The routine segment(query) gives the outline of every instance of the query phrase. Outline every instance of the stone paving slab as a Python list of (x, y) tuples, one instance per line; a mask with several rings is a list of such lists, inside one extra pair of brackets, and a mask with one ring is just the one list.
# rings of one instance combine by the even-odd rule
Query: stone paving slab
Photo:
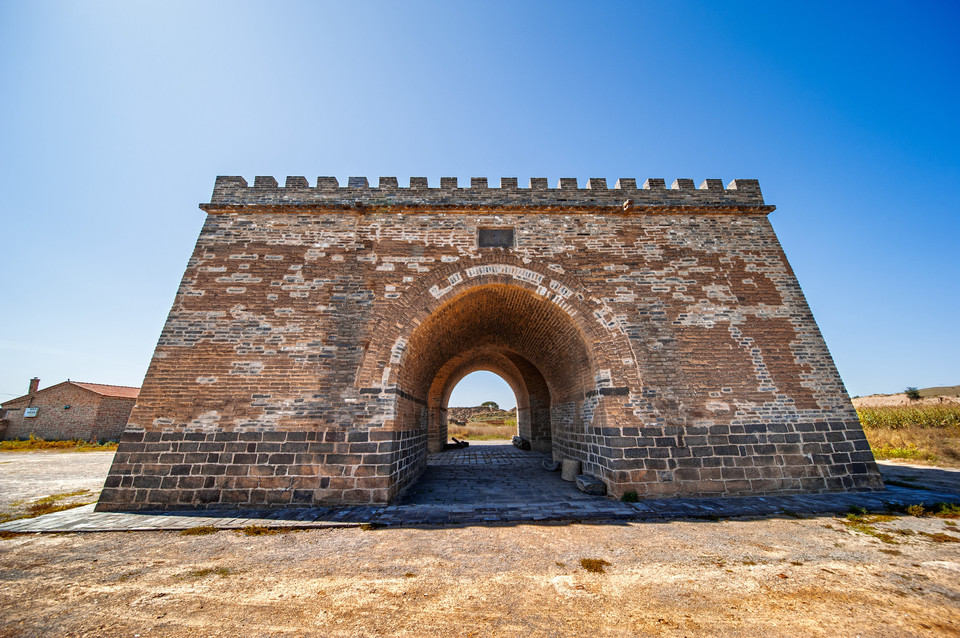
[(672, 519), (707, 519), (779, 515), (807, 515), (841, 513), (855, 507), (877, 512), (896, 506), (960, 501), (960, 472), (931, 468), (938, 480), (933, 489), (910, 489), (908, 480), (879, 492), (780, 495), (744, 497), (647, 499), (636, 503), (624, 503), (610, 498), (586, 495), (560, 479), (559, 472), (546, 472), (540, 464), (548, 456), (507, 445), (482, 445), (430, 455), (424, 475), (394, 504), (385, 506), (323, 507), (258, 510), (212, 510), (173, 512), (93, 512), (93, 504), (40, 517), (0, 523), (0, 532), (71, 532), (180, 530), (207, 525), (222, 529), (240, 529), (247, 526), (306, 528), (348, 527), (369, 524), (380, 526), (487, 525), (568, 521), (638, 521)]
[(709, 519), (777, 515), (814, 515), (846, 512), (855, 507), (875, 512), (885, 511), (892, 506), (922, 504), (929, 507), (940, 502), (960, 502), (960, 494), (891, 487), (882, 493), (801, 494), (767, 497), (732, 497), (709, 499), (654, 499), (628, 504), (601, 497), (588, 504), (544, 502), (496, 507), (485, 506), (405, 505), (376, 506), (335, 509), (294, 509), (206, 512), (200, 515), (195, 512), (136, 513), (94, 512), (91, 505), (30, 519), (13, 521), (0, 525), (0, 531), (17, 532), (68, 532), (182, 530), (199, 526), (211, 526), (221, 529), (238, 529), (253, 525), (270, 527), (313, 528), (347, 527), (368, 524), (383, 526), (419, 526), (564, 521), (635, 521), (677, 519)]

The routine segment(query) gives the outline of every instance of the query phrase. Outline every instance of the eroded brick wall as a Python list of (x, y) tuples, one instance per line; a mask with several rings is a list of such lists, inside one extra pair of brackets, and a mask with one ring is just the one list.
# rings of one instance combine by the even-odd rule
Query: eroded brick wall
[[(416, 180), (408, 190), (384, 179), (378, 189), (358, 180), (345, 189), (322, 177), (316, 189), (294, 177), (281, 189), (272, 178), (259, 178), (252, 188), (236, 178), (219, 178), (204, 224), (101, 498), (100, 509), (163, 507), (386, 502), (416, 478), (424, 467), (428, 441), (458, 373), (492, 361), (513, 386), (530, 389), (540, 424), (550, 420), (541, 442), (556, 456), (579, 458), (586, 472), (603, 478), (612, 494), (735, 494), (879, 487), (874, 462), (838, 374), (766, 215), (769, 211), (755, 182), (740, 180), (726, 189), (711, 179), (698, 190), (686, 179), (667, 190), (661, 181), (622, 180), (614, 190), (593, 179), (585, 190), (564, 179), (556, 190), (535, 179), (527, 190), (508, 179), (499, 190), (477, 180), (466, 190), (447, 180), (436, 190)], [(512, 229), (509, 246), (479, 247), (480, 228)]]

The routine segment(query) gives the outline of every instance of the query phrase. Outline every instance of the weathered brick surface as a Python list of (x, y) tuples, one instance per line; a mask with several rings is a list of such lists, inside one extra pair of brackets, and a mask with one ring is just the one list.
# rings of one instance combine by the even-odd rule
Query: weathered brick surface
[[(582, 460), (584, 471), (602, 478), (611, 494), (672, 495), (746, 494), (879, 488), (879, 474), (837, 371), (772, 228), (757, 181), (737, 180), (726, 189), (715, 179), (697, 188), (687, 179), (666, 188), (662, 180), (620, 180), (615, 189), (596, 179), (582, 190), (570, 179), (551, 189), (538, 178), (526, 189), (506, 178), (498, 189), (477, 178), (465, 189), (446, 177), (438, 189), (415, 177), (407, 189), (384, 177), (374, 189), (358, 177), (341, 189), (333, 178), (320, 178), (314, 189), (302, 178), (289, 178), (282, 189), (273, 178), (257, 178), (251, 188), (241, 177), (218, 179), (207, 216), (98, 507), (102, 509), (387, 502), (424, 469), (426, 452), (446, 441), (446, 403), (455, 384), (470, 371), (487, 369), (502, 375), (517, 394), (519, 431), (539, 449)], [(479, 247), (478, 229), (513, 229), (507, 246)]]
[[(83, 388), (70, 382), (64, 382), (4, 403), (6, 430), (1, 434), (4, 439), (24, 439), (32, 435), (47, 440), (118, 440), (123, 432), (136, 399), (106, 396)], [(25, 417), (25, 408), (38, 408), (37, 417)]]

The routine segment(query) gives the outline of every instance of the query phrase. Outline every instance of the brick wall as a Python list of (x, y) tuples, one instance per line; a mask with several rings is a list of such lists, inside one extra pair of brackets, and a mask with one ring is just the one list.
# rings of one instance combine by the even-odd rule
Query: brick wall
[(105, 396), (101, 398), (94, 427), (96, 438), (103, 440), (119, 440), (125, 428), (131, 412), (137, 399)]
[[(8, 427), (3, 435), (4, 439), (25, 439), (32, 435), (47, 440), (112, 440), (119, 439), (136, 400), (105, 397), (69, 384), (65, 383), (40, 390), (34, 395), (6, 402)], [(24, 409), (30, 407), (38, 408), (37, 417), (24, 417)]]
[[(585, 471), (604, 479), (611, 493), (710, 495), (879, 488), (877, 469), (839, 376), (766, 215), (770, 212), (755, 181), (706, 181), (699, 189), (681, 179), (669, 190), (661, 180), (622, 180), (610, 190), (604, 180), (591, 180), (583, 190), (567, 179), (551, 190), (539, 179), (524, 190), (508, 179), (497, 190), (476, 179), (467, 190), (446, 179), (438, 190), (414, 179), (408, 189), (385, 177), (375, 189), (358, 179), (341, 189), (328, 177), (310, 189), (302, 178), (288, 178), (285, 189), (262, 177), (250, 188), (241, 178), (218, 178), (208, 214), (102, 495), (99, 509), (386, 502), (414, 480), (425, 466), (425, 454), (446, 440), (445, 408), (452, 386), (469, 371), (488, 368), (502, 375), (517, 393), (521, 434), (529, 432), (537, 448), (581, 460)], [(478, 228), (512, 229), (513, 238), (504, 246), (479, 246)]]

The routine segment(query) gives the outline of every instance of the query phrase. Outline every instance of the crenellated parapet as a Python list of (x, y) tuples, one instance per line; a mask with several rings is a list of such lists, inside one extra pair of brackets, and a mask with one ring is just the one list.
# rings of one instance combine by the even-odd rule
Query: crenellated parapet
[(776, 208), (765, 204), (757, 179), (735, 179), (724, 187), (721, 179), (706, 179), (697, 187), (692, 179), (677, 179), (668, 187), (664, 179), (652, 177), (639, 186), (635, 178), (621, 178), (610, 188), (605, 178), (589, 178), (582, 189), (576, 178), (562, 178), (551, 188), (546, 178), (530, 178), (527, 187), (520, 187), (517, 178), (501, 178), (499, 187), (491, 186), (485, 177), (471, 177), (469, 186), (461, 186), (457, 177), (442, 177), (438, 188), (430, 186), (426, 177), (411, 177), (408, 186), (400, 186), (397, 177), (380, 177), (375, 187), (364, 177), (350, 177), (346, 185), (341, 185), (336, 177), (318, 177), (314, 186), (302, 176), (288, 176), (283, 186), (272, 176), (257, 176), (252, 186), (241, 176), (219, 176), (216, 180), (211, 202), (199, 206), (210, 213), (260, 209), (267, 210), (349, 210), (369, 212), (400, 211), (425, 208), (449, 212), (488, 210), (524, 212), (543, 211), (651, 212), (768, 213)]

